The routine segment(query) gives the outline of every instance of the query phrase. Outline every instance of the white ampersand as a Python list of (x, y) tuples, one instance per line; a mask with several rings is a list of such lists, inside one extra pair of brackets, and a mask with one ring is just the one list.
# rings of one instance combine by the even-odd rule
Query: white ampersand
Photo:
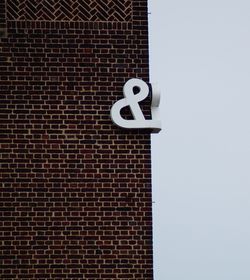
[[(160, 95), (158, 90), (156, 90), (153, 86), (152, 91), (151, 111), (152, 119), (145, 119), (142, 111), (139, 105), (139, 102), (147, 98), (149, 94), (149, 86), (141, 79), (134, 78), (127, 81), (124, 86), (123, 89), (124, 98), (114, 103), (111, 109), (111, 117), (114, 123), (119, 126), (125, 128), (150, 128), (153, 132), (158, 133), (161, 129), (161, 123), (158, 119), (159, 115), (158, 109), (160, 100)], [(124, 119), (121, 115), (122, 108), (129, 106), (131, 110), (134, 119), (130, 120)], [(139, 92), (135, 94), (134, 91), (135, 88), (139, 90)]]

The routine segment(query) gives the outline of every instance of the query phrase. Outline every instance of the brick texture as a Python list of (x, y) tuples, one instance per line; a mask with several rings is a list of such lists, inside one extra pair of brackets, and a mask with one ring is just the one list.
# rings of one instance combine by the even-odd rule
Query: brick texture
[[(90, 1), (92, 6), (102, 14), (93, 16), (91, 10), (84, 9), (84, 16), (74, 19), (74, 6), (76, 1), (60, 1), (60, 3), (72, 3), (70, 16), (66, 10), (63, 19), (67, 16), (72, 20), (58, 21), (55, 13), (45, 21), (45, 14), (39, 18), (27, 20), (31, 14), (25, 13), (25, 18), (19, 20), (23, 15), (9, 17), (5, 23), (8, 29), (7, 36), (0, 38), (0, 236), (0, 278), (4, 280), (11, 279), (50, 280), (75, 279), (98, 280), (96, 279), (153, 280), (152, 239), (151, 177), (150, 130), (126, 130), (118, 128), (111, 122), (110, 111), (112, 104), (122, 97), (122, 87), (129, 78), (136, 77), (149, 81), (148, 57), (147, 0), (135, 0), (133, 1), (121, 1), (128, 9), (132, 8), (129, 21), (119, 8), (119, 1), (114, 1), (113, 12), (109, 17), (110, 1)], [(46, 11), (48, 2), (59, 6), (59, 1), (9, 1), (7, 7), (19, 2), (18, 8), (28, 11), (31, 3), (40, 3), (40, 11)], [(146, 115), (149, 116), (149, 101), (145, 101), (142, 107)], [(105, 13), (98, 7), (102, 7), (107, 2), (107, 9)], [(83, 6), (86, 1), (77, 1)], [(124, 113), (130, 115), (128, 108)], [(115, 9), (119, 15), (115, 17)]]
[(9, 20), (36, 21), (45, 21), (49, 20), (60, 21), (126, 21), (131, 19), (131, 12), (132, 0), (95, 0), (97, 1), (89, 0), (45, 0), (41, 1), (27, 0), (13, 0), (7, 2), (7, 14)]
[(6, 16), (5, 1), (2, 0), (0, 3), (0, 38), (4, 36), (5, 34), (6, 36), (6, 29), (5, 31), (6, 25)]

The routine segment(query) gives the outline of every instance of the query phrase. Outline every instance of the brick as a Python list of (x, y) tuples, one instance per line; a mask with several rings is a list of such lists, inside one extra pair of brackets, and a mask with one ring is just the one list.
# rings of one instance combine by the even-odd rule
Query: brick
[[(0, 256), (1, 260), (0, 273), (3, 279), (84, 279), (89, 280), (104, 279), (153, 280), (152, 243), (151, 165), (150, 130), (124, 130), (113, 126), (110, 117), (110, 108), (115, 101), (121, 98), (123, 85), (129, 78), (136, 77), (149, 81), (148, 49), (147, 0), (81, 1), (15, 1), (0, 2), (0, 31), (4, 29), (4, 36), (0, 37), (1, 50), (0, 55), (0, 166)], [(149, 99), (142, 104), (144, 115), (150, 116)], [(125, 114), (131, 118), (131, 112), (125, 109)]]

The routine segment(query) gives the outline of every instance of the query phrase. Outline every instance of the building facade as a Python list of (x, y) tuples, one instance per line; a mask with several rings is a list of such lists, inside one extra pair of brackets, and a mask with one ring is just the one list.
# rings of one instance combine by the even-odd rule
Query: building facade
[[(153, 280), (152, 223), (150, 129), (122, 129), (113, 124), (110, 117), (110, 110), (114, 102), (122, 98), (123, 85), (129, 78), (139, 78), (149, 83), (148, 34), (147, 0), (46, 0), (42, 1), (24, 0), (7, 0), (0, 3), (0, 197), (0, 278), (5, 280), (10, 279), (34, 279), (38, 280), (61, 279), (78, 279), (95, 280), (100, 279)], [(150, 116), (150, 101), (146, 100), (141, 106), (146, 117)], [(129, 119), (131, 112), (126, 107), (123, 113)]]

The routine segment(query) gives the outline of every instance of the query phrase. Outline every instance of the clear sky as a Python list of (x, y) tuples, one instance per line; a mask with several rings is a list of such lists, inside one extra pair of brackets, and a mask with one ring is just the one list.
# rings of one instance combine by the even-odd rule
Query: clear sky
[(163, 129), (161, 133), (152, 136), (153, 175), (154, 243), (155, 280), (250, 280), (250, 274), (250, 0), (149, 0), (151, 82), (157, 82), (162, 93), (161, 110)]

